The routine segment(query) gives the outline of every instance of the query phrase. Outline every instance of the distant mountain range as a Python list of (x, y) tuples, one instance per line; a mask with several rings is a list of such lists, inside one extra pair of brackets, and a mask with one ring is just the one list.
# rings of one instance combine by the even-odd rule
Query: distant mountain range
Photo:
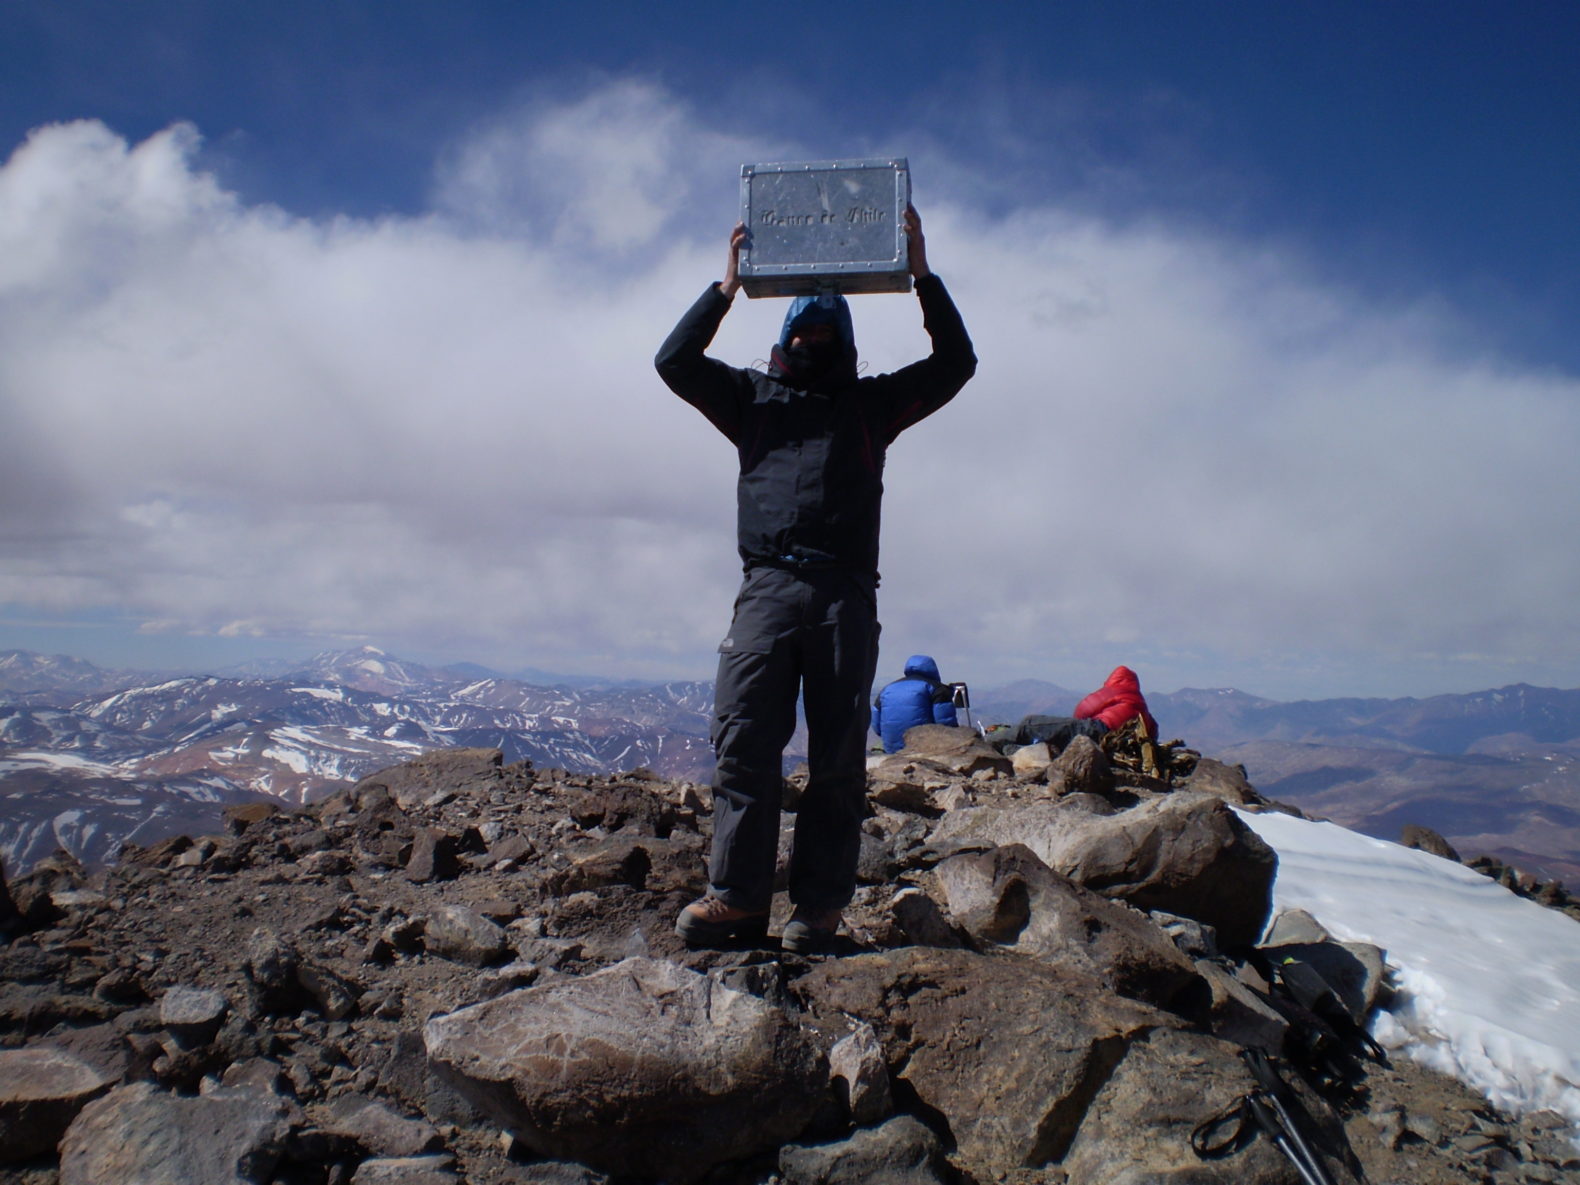
[[(10, 870), (26, 866), (61, 845), (89, 860), (105, 860), (125, 840), (144, 843), (178, 831), (214, 830), (225, 804), (263, 796), (301, 803), (429, 748), (498, 746), (509, 760), (591, 774), (646, 766), (668, 777), (707, 780), (713, 761), (708, 739), (710, 683), (620, 683), (580, 677), (541, 683), (472, 666), (429, 668), (365, 647), (323, 653), (303, 664), (255, 664), (210, 675), (108, 671), (74, 658), (0, 651), (0, 849)], [(1165, 738), (1177, 737), (1207, 755), (1241, 765), (1262, 792), (1364, 833), (1396, 840), (1403, 823), (1430, 825), (1468, 855), (1487, 853), (1543, 878), (1580, 882), (1580, 692), (1516, 685), (1496, 690), (1418, 699), (1337, 699), (1284, 703), (1223, 688), (1148, 695)], [(1027, 713), (1068, 714), (1082, 694), (1041, 680), (973, 691), (973, 720), (1011, 723)]]
[(712, 686), (696, 682), (604, 689), (537, 686), (473, 671), (437, 670), (399, 660), (370, 648), (324, 654), (278, 677), (145, 675), (101, 670), (78, 660), (15, 651), (0, 653), (0, 849), (9, 868), (25, 867), (61, 845), (90, 861), (106, 859), (124, 839), (145, 843), (183, 830), (213, 830), (225, 805), (264, 796), (300, 803), (433, 748), (483, 746), (501, 748), (507, 760), (588, 773), (646, 766), (673, 778), (705, 778), (712, 770), (707, 728)]

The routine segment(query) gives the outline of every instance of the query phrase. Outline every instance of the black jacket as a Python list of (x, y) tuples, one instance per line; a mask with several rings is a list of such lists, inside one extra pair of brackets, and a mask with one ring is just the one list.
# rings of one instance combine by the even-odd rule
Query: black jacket
[(716, 284), (710, 285), (667, 338), (654, 361), (659, 374), (670, 389), (699, 410), (738, 448), (740, 467), (738, 486), (738, 547), (745, 566), (769, 565), (842, 569), (876, 574), (878, 560), (882, 474), (887, 446), (904, 430), (946, 404), (973, 375), (977, 362), (965, 327), (941, 280), (932, 274), (915, 283), (926, 329), (934, 343), (931, 356), (894, 372), (870, 378), (836, 380), (830, 389), (803, 388), (777, 366), (768, 373), (729, 366), (704, 354), (730, 305)]

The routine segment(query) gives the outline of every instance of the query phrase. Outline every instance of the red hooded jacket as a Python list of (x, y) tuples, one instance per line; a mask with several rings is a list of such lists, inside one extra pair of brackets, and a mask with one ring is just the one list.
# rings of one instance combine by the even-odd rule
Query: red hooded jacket
[(1146, 724), (1149, 736), (1155, 739), (1158, 735), (1156, 723), (1149, 711), (1139, 686), (1139, 679), (1131, 669), (1122, 665), (1114, 669), (1101, 688), (1082, 699), (1075, 709), (1074, 716), (1079, 719), (1096, 718), (1111, 730), (1117, 729), (1136, 716), (1140, 716)]

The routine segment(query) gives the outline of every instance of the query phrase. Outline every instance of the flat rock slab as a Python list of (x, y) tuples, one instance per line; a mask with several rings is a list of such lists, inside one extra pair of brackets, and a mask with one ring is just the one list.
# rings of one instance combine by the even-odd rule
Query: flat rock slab
[(87, 1105), (68, 1129), (60, 1145), (60, 1185), (129, 1185), (135, 1181), (164, 1185), (263, 1185), (271, 1180), (295, 1116), (294, 1107), (282, 1097), (256, 1090), (223, 1088), (199, 1097), (175, 1097), (146, 1082), (119, 1088)]
[(1154, 1008), (1111, 995), (1094, 977), (1012, 956), (912, 947), (824, 962), (794, 984), (794, 991), (820, 1014), (850, 1016), (870, 1023), (883, 1042), (891, 1070), (913, 1089), (918, 1100), (946, 1120), (961, 1158), (978, 1174), (1004, 1174), (1059, 1158), (1078, 1128), (1090, 1099), (1131, 1044), (1156, 1029), (1180, 1027), (1183, 1022)]
[(683, 1181), (699, 1178), (717, 1164), (782, 1144), (802, 1131), (828, 1093), (828, 1065), (816, 1042), (780, 1009), (673, 963), (633, 957), (584, 978), (521, 990), (429, 1021), (423, 1031), (428, 1058), (437, 1072), (542, 1155), (580, 1161), (604, 1171)]
[(959, 776), (968, 777), (982, 771), (993, 771), (1009, 777), (1014, 770), (1011, 761), (989, 745), (974, 729), (933, 724), (922, 724), (907, 730), (904, 737), (904, 750), (895, 757), (921, 758)]
[(21, 1049), (0, 1051), (0, 1164), (24, 1160), (53, 1150), (63, 1133), (84, 1106), (115, 1085), (115, 1078), (64, 1050), (47, 1046), (35, 1046)]

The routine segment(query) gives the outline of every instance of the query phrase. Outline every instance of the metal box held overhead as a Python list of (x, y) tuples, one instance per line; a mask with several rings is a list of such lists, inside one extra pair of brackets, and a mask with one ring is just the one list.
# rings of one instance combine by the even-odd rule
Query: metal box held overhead
[(740, 173), (741, 219), (751, 234), (740, 254), (738, 276), (749, 298), (810, 295), (830, 289), (845, 293), (908, 292), (911, 288), (903, 214), (910, 200), (910, 179), (906, 157), (743, 165)]

